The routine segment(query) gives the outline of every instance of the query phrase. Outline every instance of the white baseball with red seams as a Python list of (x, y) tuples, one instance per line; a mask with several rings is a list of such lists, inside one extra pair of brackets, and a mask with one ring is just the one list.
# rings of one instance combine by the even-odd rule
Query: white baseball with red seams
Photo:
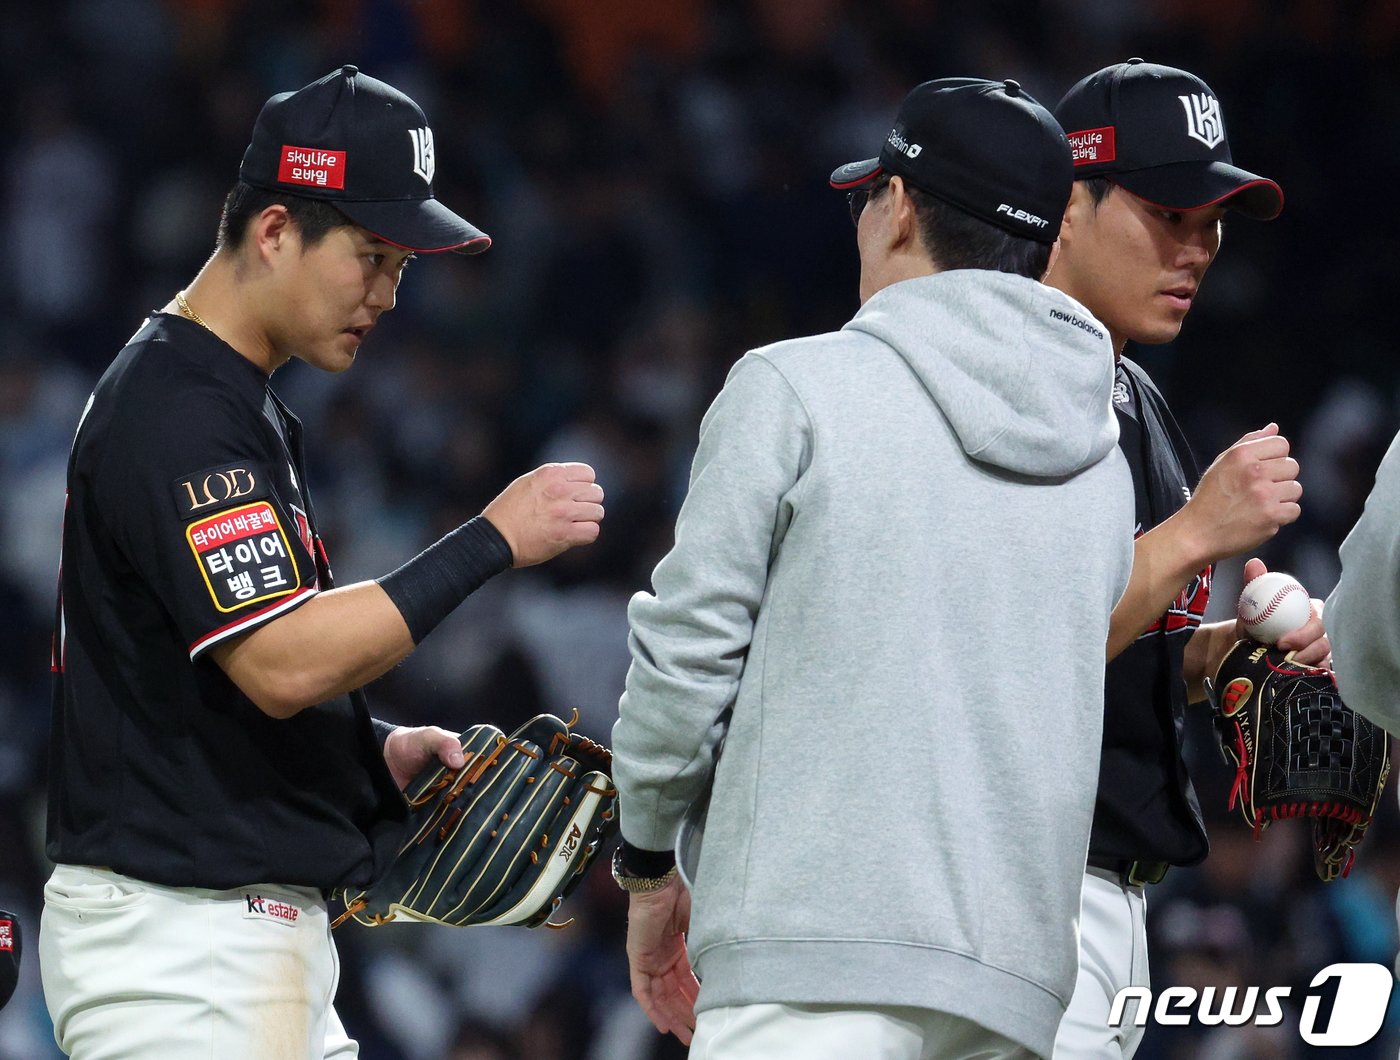
[(1295, 578), (1280, 572), (1269, 572), (1255, 578), (1246, 584), (1239, 597), (1237, 612), (1249, 637), (1264, 644), (1273, 645), (1282, 637), (1306, 624), (1311, 616), (1311, 604), (1308, 592)]

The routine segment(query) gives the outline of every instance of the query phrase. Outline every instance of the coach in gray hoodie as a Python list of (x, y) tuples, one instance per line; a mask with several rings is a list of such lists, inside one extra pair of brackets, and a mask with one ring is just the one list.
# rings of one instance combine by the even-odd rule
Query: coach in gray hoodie
[[(1400, 736), (1400, 434), (1396, 435), (1378, 469), (1373, 488), (1366, 501), (1363, 513), (1340, 547), (1341, 575), (1325, 604), (1324, 621), (1331, 645), (1333, 666), (1339, 691), (1348, 705), (1394, 736)], [(1400, 925), (1400, 895), (1396, 895), (1396, 918)], [(1400, 976), (1400, 955), (1394, 964)]]
[(1346, 703), (1393, 735), (1400, 735), (1400, 435), (1396, 436), (1380, 465), (1364, 511), (1340, 548), (1341, 576), (1325, 604), (1324, 621), (1331, 642), (1333, 666), (1340, 691)]
[[(779, 343), (741, 358), (705, 418), (674, 546), (630, 606), (632, 664), (613, 737), (624, 841), (613, 868), (631, 894), (628, 947), (634, 994), (657, 1026), (693, 1043), (693, 1058), (819, 1059), (1048, 1055), (1076, 976), (1079, 897), (1097, 781), (1105, 643), (1110, 612), (1129, 578), (1133, 496), (1112, 410), (1113, 352), (1104, 328), (1078, 302), (1037, 282), (1047, 269), (1073, 177), (1068, 143), (1054, 118), (1014, 83), (951, 79), (920, 84), (905, 100), (879, 157), (839, 168), (831, 183), (850, 190), (861, 262), (861, 310), (840, 332)], [(706, 822), (689, 892), (675, 876), (671, 848), (683, 823)]]

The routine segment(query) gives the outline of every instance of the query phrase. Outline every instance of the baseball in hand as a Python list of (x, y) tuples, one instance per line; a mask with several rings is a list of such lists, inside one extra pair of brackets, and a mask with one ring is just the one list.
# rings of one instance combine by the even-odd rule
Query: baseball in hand
[(1278, 639), (1306, 624), (1311, 616), (1311, 604), (1308, 592), (1295, 578), (1280, 572), (1268, 572), (1257, 577), (1246, 584), (1239, 597), (1237, 612), (1248, 635), (1255, 640), (1268, 645), (1276, 644)]

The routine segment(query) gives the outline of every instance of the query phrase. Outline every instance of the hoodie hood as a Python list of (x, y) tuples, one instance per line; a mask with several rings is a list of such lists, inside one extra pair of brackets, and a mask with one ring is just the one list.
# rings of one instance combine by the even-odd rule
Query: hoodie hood
[(906, 363), (948, 419), (968, 457), (1014, 472), (1037, 477), (1064, 477), (1096, 464), (1117, 445), (1118, 429), (1111, 402), (1115, 355), (1105, 327), (1081, 304), (1056, 289), (1020, 276), (985, 270), (954, 270), (892, 284), (871, 297), (844, 329), (865, 332), (888, 344)]

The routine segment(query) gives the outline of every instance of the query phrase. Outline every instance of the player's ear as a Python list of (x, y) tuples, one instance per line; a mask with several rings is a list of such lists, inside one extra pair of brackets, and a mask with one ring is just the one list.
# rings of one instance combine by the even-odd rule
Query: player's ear
[(1062, 221), (1059, 239), (1067, 244), (1071, 244), (1077, 232), (1081, 231), (1091, 222), (1096, 206), (1086, 181), (1077, 180), (1072, 183), (1071, 193)]
[(891, 249), (901, 248), (919, 243), (921, 238), (918, 231), (917, 214), (913, 199), (908, 193), (902, 177), (896, 176), (891, 178), (890, 184), (886, 192), (890, 213), (889, 244)]
[(255, 251), (261, 261), (269, 265), (286, 250), (290, 241), (296, 239), (296, 229), (285, 206), (280, 204), (274, 204), (267, 207), (251, 221), (247, 242)]

